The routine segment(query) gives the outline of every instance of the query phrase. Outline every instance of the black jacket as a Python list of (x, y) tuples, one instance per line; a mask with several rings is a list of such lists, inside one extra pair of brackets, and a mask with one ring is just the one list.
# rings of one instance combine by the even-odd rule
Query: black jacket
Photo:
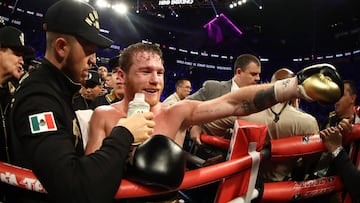
[(117, 102), (122, 100), (117, 98), (113, 90), (110, 93), (96, 97), (91, 103), (90, 106), (91, 109), (94, 109), (99, 106), (104, 105), (109, 105)]
[[(8, 121), (8, 114), (10, 107), (10, 100), (12, 95), (10, 93), (8, 84), (4, 84), (0, 89), (0, 116), (1, 121), (0, 128), (0, 161), (5, 162), (9, 162), (9, 156), (8, 145), (9, 141), (8, 140), (10, 136), (9, 132)], [(13, 192), (13, 188), (9, 185), (5, 183), (0, 182), (0, 202), (5, 200), (8, 199), (9, 193)]]
[(333, 163), (336, 169), (337, 174), (339, 175), (344, 185), (345, 190), (349, 192), (353, 203), (357, 203), (360, 202), (360, 189), (359, 191), (360, 185), (360, 171), (358, 171), (351, 161), (347, 153), (343, 150), (338, 154), (338, 156), (334, 158)]
[(125, 127), (115, 127), (111, 133), (104, 141), (101, 149), (88, 156), (84, 156), (84, 152), (81, 135), (72, 105), (72, 97), (79, 90), (80, 85), (73, 82), (48, 61), (44, 60), (41, 66), (20, 82), (20, 86), (14, 96), (11, 119), (13, 134), (12, 147), (13, 151), (12, 156), (15, 164), (32, 170), (45, 188), (48, 193), (48, 198), (53, 202), (112, 202), (123, 175), (124, 166), (133, 137)]
[(80, 93), (76, 93), (73, 98), (73, 109), (74, 111), (79, 110), (83, 110), (90, 109), (90, 104), (93, 102), (90, 100), (88, 100), (83, 97)]
[(3, 161), (8, 162), (8, 154), (7, 147), (9, 135), (8, 128), (8, 114), (10, 103), (11, 93), (10, 93), (8, 85), (7, 84), (0, 88), (0, 114), (1, 118), (0, 131), (0, 161)]

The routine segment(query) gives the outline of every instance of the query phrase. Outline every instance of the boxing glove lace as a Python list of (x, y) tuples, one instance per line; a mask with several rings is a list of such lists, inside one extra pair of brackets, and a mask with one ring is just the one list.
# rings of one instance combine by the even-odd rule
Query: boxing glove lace
[(299, 91), (303, 98), (310, 102), (315, 101), (321, 104), (326, 105), (333, 104), (337, 102), (342, 96), (344, 87), (343, 82), (335, 67), (326, 63), (318, 64), (307, 67), (303, 69), (297, 73)]

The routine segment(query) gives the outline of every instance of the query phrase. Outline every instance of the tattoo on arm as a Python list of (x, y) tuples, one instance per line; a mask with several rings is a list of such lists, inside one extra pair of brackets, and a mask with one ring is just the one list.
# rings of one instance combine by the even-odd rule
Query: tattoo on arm
[(248, 114), (252, 113), (251, 106), (250, 102), (246, 100), (243, 100), (242, 103), (241, 107), (244, 111), (244, 113), (245, 111), (247, 115)]
[(269, 88), (264, 90), (260, 90), (256, 92), (253, 102), (256, 109), (259, 110), (264, 110), (264, 109), (273, 105), (277, 103), (276, 98), (275, 100), (275, 95), (274, 88), (272, 87)]

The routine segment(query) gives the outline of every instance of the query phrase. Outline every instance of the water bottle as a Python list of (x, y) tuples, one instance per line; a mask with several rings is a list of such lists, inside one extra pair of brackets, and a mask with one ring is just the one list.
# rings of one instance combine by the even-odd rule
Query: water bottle
[[(145, 97), (144, 93), (136, 93), (133, 100), (129, 102), (128, 107), (127, 117), (129, 117), (135, 114), (147, 112), (151, 111), (150, 110), (150, 105), (145, 101)], [(130, 148), (128, 159), (127, 161), (131, 164), (132, 164), (132, 159), (135, 153), (137, 146), (142, 143), (140, 142), (135, 142), (137, 143), (132, 143), (132, 145)]]
[(127, 117), (129, 117), (134, 114), (148, 112), (150, 111), (150, 106), (145, 100), (145, 95), (142, 93), (136, 93), (133, 100), (130, 103), (129, 101)]

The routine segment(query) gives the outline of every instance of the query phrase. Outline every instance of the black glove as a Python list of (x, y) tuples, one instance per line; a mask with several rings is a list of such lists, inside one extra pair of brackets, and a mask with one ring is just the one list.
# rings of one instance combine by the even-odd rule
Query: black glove
[(344, 88), (343, 81), (337, 71), (335, 67), (329, 64), (324, 63), (322, 64), (318, 64), (307, 67), (298, 72), (297, 74), (299, 89), (302, 97), (308, 101), (318, 101), (318, 103), (327, 105), (336, 103), (343, 95)]
[(150, 138), (141, 144), (136, 147), (134, 154), (128, 165), (127, 171), (127, 175), (128, 179), (145, 185), (158, 186), (167, 189), (175, 189), (181, 185), (185, 172), (185, 155), (183, 152), (182, 148), (171, 139), (165, 136), (161, 135), (155, 135)]

